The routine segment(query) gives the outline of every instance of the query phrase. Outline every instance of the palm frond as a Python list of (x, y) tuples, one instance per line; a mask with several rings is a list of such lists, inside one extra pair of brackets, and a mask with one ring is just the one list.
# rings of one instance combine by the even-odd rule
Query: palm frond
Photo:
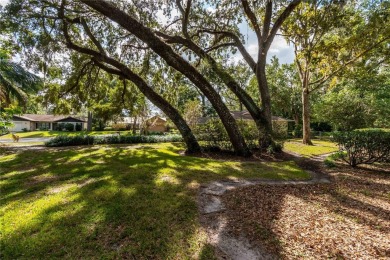
[(23, 67), (18, 64), (6, 59), (0, 59), (0, 101), (6, 103), (10, 103), (11, 99), (15, 99), (23, 103), (27, 100), (27, 94), (35, 93), (39, 90), (42, 85), (42, 82), (40, 78), (24, 69)]

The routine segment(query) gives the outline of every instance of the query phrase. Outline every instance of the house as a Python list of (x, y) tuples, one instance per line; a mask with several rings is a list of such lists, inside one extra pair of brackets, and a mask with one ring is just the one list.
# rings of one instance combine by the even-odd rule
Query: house
[(146, 128), (148, 132), (165, 132), (168, 130), (167, 125), (167, 119), (156, 115), (146, 120)]
[(69, 115), (49, 115), (27, 114), (21, 115), (14, 115), (12, 119), (13, 127), (8, 128), (12, 132), (24, 131), (45, 130), (59, 130), (63, 125), (68, 124), (72, 124), (75, 130), (79, 129), (84, 131), (87, 127), (87, 123), (85, 119)]
[[(276, 135), (281, 136), (287, 136), (288, 132), (288, 124), (289, 122), (293, 122), (295, 120), (291, 120), (276, 116), (272, 116), (272, 121), (273, 129)], [(249, 121), (253, 121), (252, 117), (248, 111), (244, 110), (245, 111), (230, 111), (230, 112), (234, 119), (238, 120)], [(202, 117), (198, 119), (198, 124), (203, 124), (208, 123), (206, 122), (212, 118), (210, 117)]]
[(132, 129), (135, 127), (136, 130), (140, 130), (150, 132), (165, 132), (168, 130), (167, 125), (167, 119), (157, 115), (149, 118), (145, 117), (123, 117), (118, 120), (109, 122), (108, 125), (113, 126), (111, 127), (117, 126), (121, 126), (124, 128), (128, 129)]

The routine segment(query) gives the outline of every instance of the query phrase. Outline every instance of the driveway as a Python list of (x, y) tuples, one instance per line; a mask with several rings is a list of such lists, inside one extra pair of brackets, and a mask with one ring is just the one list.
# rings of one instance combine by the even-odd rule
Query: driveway
[[(20, 138), (19, 143), (23, 143), (38, 142), (45, 142), (51, 139), (53, 137), (40, 137), (36, 138)], [(0, 143), (12, 143), (14, 142), (13, 139), (0, 139)]]

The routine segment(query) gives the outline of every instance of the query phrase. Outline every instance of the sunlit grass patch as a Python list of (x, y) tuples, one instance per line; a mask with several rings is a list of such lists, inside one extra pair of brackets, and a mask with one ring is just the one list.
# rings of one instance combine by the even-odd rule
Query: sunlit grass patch
[(291, 152), (299, 154), (308, 157), (313, 156), (330, 153), (338, 151), (338, 148), (336, 144), (332, 142), (328, 141), (320, 140), (312, 140), (313, 144), (314, 145), (306, 145), (302, 144), (302, 140), (297, 139), (293, 139), (284, 143), (284, 150), (288, 152)]
[(0, 237), (1, 259), (28, 258), (111, 258), (182, 259), (201, 257), (211, 257), (212, 251), (208, 245), (197, 218), (196, 191), (200, 184), (219, 179), (230, 178), (303, 179), (310, 176), (293, 162), (249, 162), (225, 161), (179, 155), (178, 151), (183, 149), (182, 144), (160, 144), (134, 145), (115, 145), (62, 149), (50, 149), (39, 151), (26, 150), (0, 157), (1, 196), (0, 201), (1, 226)]

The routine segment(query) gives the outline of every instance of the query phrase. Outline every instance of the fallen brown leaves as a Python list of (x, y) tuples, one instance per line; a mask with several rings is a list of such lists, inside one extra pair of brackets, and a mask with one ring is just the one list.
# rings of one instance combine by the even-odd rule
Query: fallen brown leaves
[(390, 257), (390, 173), (378, 173), (377, 169), (353, 169), (342, 166), (329, 172), (334, 178), (334, 182), (330, 184), (306, 185), (287, 185), (279, 186), (261, 185), (243, 188), (230, 192), (224, 197), (224, 202), (227, 207), (226, 214), (230, 231), (236, 236), (246, 236), (255, 245), (261, 246), (278, 257), (288, 259), (314, 259), (325, 258), (358, 259), (378, 259)]

